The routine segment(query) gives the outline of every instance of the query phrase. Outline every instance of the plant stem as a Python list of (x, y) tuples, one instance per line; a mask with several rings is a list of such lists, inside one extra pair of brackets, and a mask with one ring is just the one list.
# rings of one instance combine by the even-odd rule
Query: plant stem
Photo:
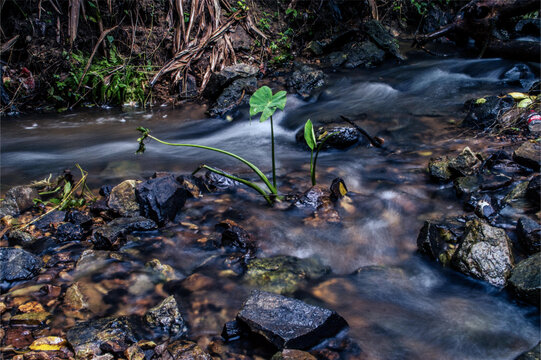
[(270, 118), (271, 130), (271, 141), (272, 161), (272, 165), (273, 185), (276, 190), (277, 189), (276, 180), (276, 176), (275, 157), (275, 148), (274, 137), (273, 122), (273, 118), (271, 114)]
[(203, 164), (204, 165), (200, 165), (198, 169), (191, 174), (193, 175), (203, 168), (220, 175), (241, 183), (245, 185), (250, 187), (260, 193), (265, 199), (268, 203), (268, 204), (272, 206), (273, 202), (269, 196), (265, 191), (255, 184), (247, 180), (231, 175), (219, 170)]
[(312, 149), (311, 151), (310, 166), (310, 170), (311, 176), (312, 186), (315, 186), (316, 184), (315, 170), (314, 168), (313, 153), (314, 153)]
[(196, 148), (200, 148), (221, 153), (222, 154), (230, 156), (242, 162), (252, 169), (260, 178), (265, 184), (271, 193), (277, 195), (277, 191), (275, 186), (271, 185), (268, 179), (255, 165), (241, 157), (227, 151), (215, 148), (202, 145), (193, 144), (173, 143), (163, 141), (149, 134), (148, 133), (148, 137), (157, 141), (165, 145), (174, 146), (192, 147)]

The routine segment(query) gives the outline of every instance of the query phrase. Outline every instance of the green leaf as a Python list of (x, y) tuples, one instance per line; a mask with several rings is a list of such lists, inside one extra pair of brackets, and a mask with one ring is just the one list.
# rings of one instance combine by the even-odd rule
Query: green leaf
[(308, 119), (305, 124), (304, 131), (304, 137), (306, 142), (311, 150), (314, 150), (316, 145), (316, 137), (313, 129), (313, 125), (310, 119)]
[(63, 196), (64, 198), (67, 197), (70, 192), (72, 188), (71, 183), (67, 182), (66, 182), (64, 186), (63, 192)]
[(517, 106), (519, 108), (525, 108), (532, 104), (533, 101), (529, 98), (527, 98), (520, 101)]
[(277, 108), (278, 109), (283, 110), (285, 106), (287, 100), (285, 91), (280, 91), (273, 95), (271, 90), (268, 86), (263, 86), (256, 91), (251, 97), (249, 102), (250, 106), (250, 117), (255, 115), (261, 112), (260, 122), (266, 121), (269, 117), (273, 115)]

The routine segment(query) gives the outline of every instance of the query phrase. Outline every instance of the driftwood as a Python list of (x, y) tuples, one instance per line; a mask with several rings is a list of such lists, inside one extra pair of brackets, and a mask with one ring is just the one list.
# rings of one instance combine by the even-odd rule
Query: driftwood
[(481, 52), (481, 56), (485, 54), (495, 56), (518, 58), (524, 60), (539, 61), (540, 57), (541, 45), (537, 42), (515, 41), (517, 40), (505, 41), (495, 39), (492, 35), (493, 31), (501, 24), (513, 17), (523, 15), (534, 11), (539, 10), (539, 0), (473, 0), (459, 10), (452, 23), (441, 28), (429, 34), (416, 36), (415, 44), (422, 46), (432, 40), (451, 34), (458, 38), (470, 37), (474, 39)]

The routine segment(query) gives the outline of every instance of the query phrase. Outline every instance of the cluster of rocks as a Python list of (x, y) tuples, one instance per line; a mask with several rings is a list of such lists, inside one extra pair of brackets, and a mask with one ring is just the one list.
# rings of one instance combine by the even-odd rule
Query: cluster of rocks
[(496, 152), (487, 157), (477, 154), (466, 148), (456, 157), (432, 159), (427, 167), (432, 178), (443, 183), (452, 181), (456, 192), (464, 200), (464, 208), (471, 213), (460, 217), (425, 221), (417, 240), (418, 250), (445, 266), (450, 266), (469, 276), (486, 281), (495, 286), (508, 288), (519, 298), (538, 306), (541, 293), (541, 226), (538, 219), (541, 196), (541, 177), (539, 173), (541, 161), (539, 156), (541, 148), (536, 142), (525, 142), (516, 149), (512, 156), (503, 151)]

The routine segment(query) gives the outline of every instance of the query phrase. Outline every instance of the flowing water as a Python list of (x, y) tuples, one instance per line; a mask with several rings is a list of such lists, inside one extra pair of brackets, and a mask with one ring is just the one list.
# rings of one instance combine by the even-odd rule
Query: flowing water
[[(360, 146), (322, 152), (318, 161), (318, 182), (325, 185), (338, 176), (344, 179), (350, 192), (338, 208), (342, 220), (339, 225), (318, 225), (305, 219), (305, 214), (268, 208), (262, 199), (249, 190), (241, 189), (234, 193), (210, 195), (187, 202), (181, 225), (157, 233), (134, 236), (122, 250), (131, 259), (125, 271), (144, 276), (144, 263), (154, 258), (173, 266), (180, 279), (192, 275), (191, 280), (166, 289), (179, 297), (190, 326), (190, 336), (202, 342), (220, 334), (223, 324), (234, 317), (251, 288), (243, 279), (224, 271), (224, 256), (220, 250), (206, 250), (201, 244), (217, 222), (231, 217), (255, 236), (258, 242), (258, 258), (283, 254), (316, 259), (331, 269), (331, 273), (315, 281), (303, 281), (294, 296), (336, 310), (350, 325), (349, 335), (359, 346), (365, 359), (511, 359), (539, 342), (539, 317), (537, 309), (518, 304), (503, 291), (439, 266), (416, 253), (416, 238), (424, 220), (463, 213), (460, 201), (455, 198), (452, 187), (429, 183), (425, 170), (429, 157), (458, 153), (467, 144), (475, 151), (490, 152), (503, 146), (472, 137), (454, 124), (463, 118), (462, 107), (466, 99), (508, 91), (525, 91), (539, 72), (538, 64), (526, 64), (534, 71), (518, 82), (512, 68), (517, 64), (499, 59), (483, 60), (412, 58), (405, 65), (332, 73), (327, 88), (308, 102), (289, 94), (285, 112), (275, 115), (279, 186), (282, 192), (301, 192), (309, 187), (309, 153), (295, 142), (295, 134), (309, 117), (315, 123), (344, 115), (355, 120), (370, 133), (385, 138), (385, 150)], [(187, 173), (204, 163), (249, 176), (244, 168), (230, 159), (199, 149), (167, 147), (150, 141), (144, 156), (136, 155), (137, 126), (151, 127), (153, 135), (168, 141), (210, 145), (234, 152), (266, 169), (270, 169), (269, 123), (249, 122), (246, 108), (231, 122), (218, 119), (204, 119), (204, 109), (194, 105), (175, 110), (157, 109), (150, 113), (142, 111), (92, 110), (68, 114), (2, 120), (1, 177), (2, 192), (14, 185), (45, 177), (77, 163), (90, 172), (90, 185), (113, 184), (128, 178), (142, 179), (159, 170)], [(101, 314), (113, 315), (143, 312), (147, 304), (140, 299), (156, 296), (152, 289), (133, 285), (127, 291), (110, 293)], [(85, 275), (89, 284), (99, 283), (100, 277)]]

